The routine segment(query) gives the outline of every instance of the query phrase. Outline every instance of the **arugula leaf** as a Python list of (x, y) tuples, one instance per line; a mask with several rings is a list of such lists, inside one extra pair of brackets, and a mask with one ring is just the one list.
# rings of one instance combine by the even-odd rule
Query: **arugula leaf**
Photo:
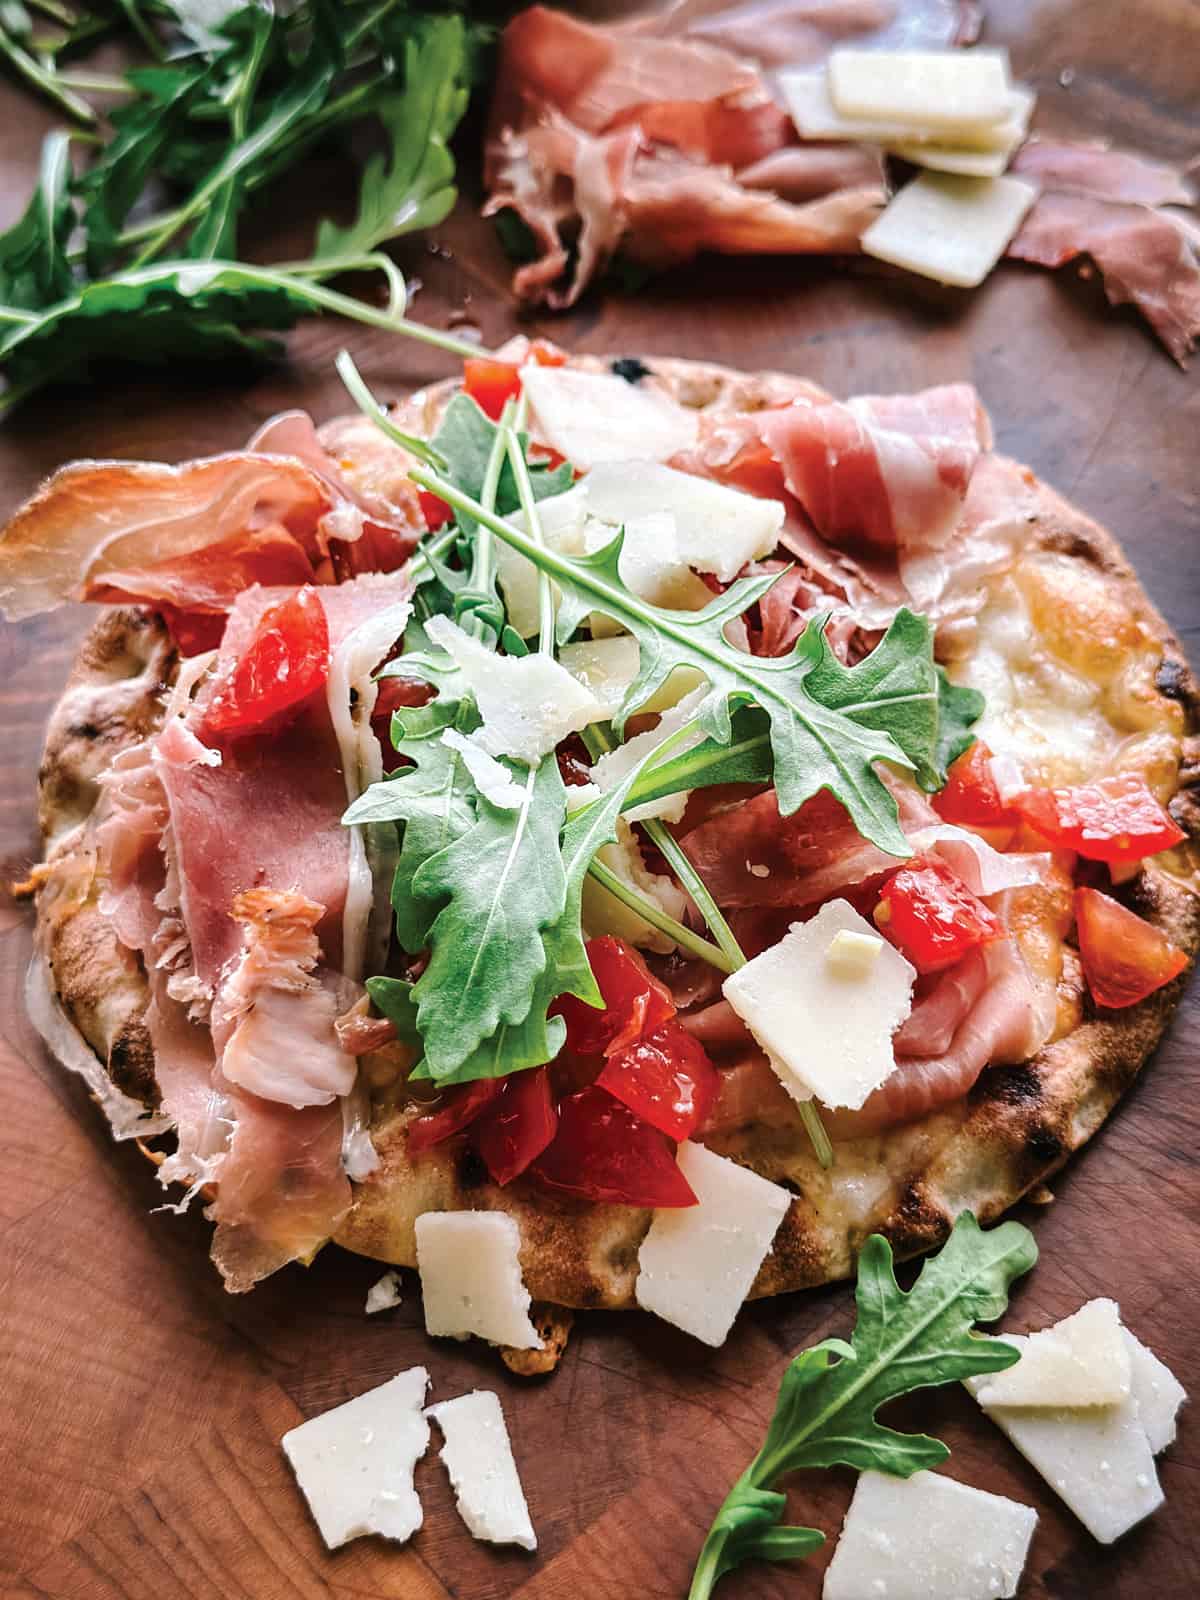
[(935, 764), (940, 776), (940, 782), (944, 783), (947, 769), (976, 740), (971, 728), (982, 715), (985, 708), (985, 697), (975, 689), (952, 684), (944, 668), (938, 665), (939, 725)]
[[(434, 448), (446, 463), (444, 474), (464, 495), (480, 501), (499, 426), (485, 414), (475, 400), (459, 390), (450, 399), (432, 443)], [(544, 463), (528, 463), (530, 482), (534, 498), (539, 501), (566, 492), (573, 483), (573, 469), (565, 462), (553, 469)], [(497, 486), (495, 512), (507, 517), (519, 509), (519, 494), (510, 463), (505, 458)], [(459, 526), (465, 534), (473, 534), (479, 524), (466, 510), (459, 510), (457, 517)], [(523, 453), (528, 449), (528, 434), (519, 432), (518, 440)]]
[(941, 1252), (927, 1259), (911, 1291), (901, 1292), (894, 1276), (891, 1247), (882, 1235), (871, 1235), (860, 1254), (856, 1289), (857, 1323), (850, 1342), (829, 1338), (798, 1355), (785, 1371), (776, 1408), (761, 1450), (734, 1486), (711, 1526), (695, 1569), (688, 1600), (706, 1600), (721, 1574), (752, 1555), (783, 1559), (810, 1551), (822, 1537), (816, 1530), (780, 1528), (781, 1540), (771, 1538), (771, 1524), (784, 1515), (785, 1499), (773, 1486), (798, 1469), (842, 1465), (904, 1477), (939, 1464), (950, 1454), (945, 1444), (924, 1435), (900, 1433), (877, 1422), (875, 1413), (885, 1402), (918, 1388), (936, 1386), (1012, 1366), (1020, 1357), (1016, 1347), (973, 1334), (974, 1323), (996, 1319), (1006, 1310), (1010, 1283), (1033, 1266), (1038, 1252), (1030, 1230), (1013, 1221), (984, 1232), (969, 1211), (962, 1212)]
[(467, 31), (461, 17), (430, 18), (417, 36), (407, 41), (405, 49), (404, 89), (381, 98), (375, 108), (389, 135), (388, 156), (376, 153), (367, 164), (360, 189), (358, 214), (353, 224), (341, 229), (327, 220), (319, 227), (313, 259), (318, 262), (363, 255), (387, 240), (418, 229), (434, 226), (444, 219), (455, 203), (454, 161), (447, 145), (467, 106)]
[[(68, 134), (53, 131), (43, 141), (37, 186), (22, 217), (0, 237), (0, 308), (33, 311), (71, 292), (74, 282), (66, 252), (67, 241), (75, 220), (69, 194), (71, 175)], [(7, 321), (0, 309), (0, 326)]]

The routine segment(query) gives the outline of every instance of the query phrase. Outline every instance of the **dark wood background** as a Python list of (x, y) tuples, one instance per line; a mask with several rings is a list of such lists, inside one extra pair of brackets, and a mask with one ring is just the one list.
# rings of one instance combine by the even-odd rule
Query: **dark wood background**
[[(307, 1273), (293, 1267), (243, 1299), (224, 1296), (207, 1261), (204, 1222), (151, 1212), (162, 1196), (137, 1150), (113, 1146), (81, 1088), (50, 1063), (23, 1017), (19, 987), (29, 945), (26, 914), (0, 903), (0, 1597), (303, 1600), (326, 1594), (432, 1600), (635, 1600), (681, 1596), (709, 1518), (760, 1439), (783, 1365), (800, 1346), (850, 1326), (845, 1287), (751, 1307), (717, 1354), (641, 1315), (582, 1316), (558, 1374), (535, 1384), (514, 1380), (486, 1348), (426, 1340), (411, 1274), (400, 1310), (367, 1320), (362, 1301), (379, 1268), (330, 1248)], [(1008, 265), (977, 293), (959, 298), (875, 269), (781, 260), (697, 263), (630, 298), (592, 298), (568, 319), (521, 324), (587, 351), (677, 354), (800, 371), (839, 394), (973, 378), (991, 411), (1000, 442), (1116, 531), (1195, 660), (1200, 621), (1200, 393), (1129, 312), (1109, 312), (1097, 283)], [(1013, 1326), (1035, 1325), (1106, 1293), (1193, 1390), (1200, 1388), (1200, 1059), (1195, 999), (1113, 1123), (1055, 1184), (1055, 1204), (1030, 1213), (1042, 1262), (1014, 1300)], [(431, 1456), (417, 1472), (427, 1525), (406, 1549), (363, 1540), (332, 1557), (324, 1552), (277, 1446), (286, 1429), (418, 1362), (430, 1367), (438, 1399), (477, 1385), (501, 1391), (541, 1548), (535, 1558), (474, 1544), (456, 1517), (441, 1467)], [(0, 512), (7, 512), (54, 466), (77, 455), (181, 458), (235, 445), (276, 409), (304, 404), (321, 420), (345, 407), (331, 359), (345, 342), (378, 392), (388, 396), (451, 370), (451, 361), (421, 346), (328, 321), (293, 335), (288, 363), (250, 382), (234, 372), (202, 382), (175, 375), (45, 396), (0, 427)], [(1113, 141), (1180, 162), (1200, 148), (1200, 7), (1195, 0), (990, 0), (986, 40), (1009, 45), (1017, 72), (1039, 89), (1039, 129)], [(951, 1474), (1038, 1506), (1041, 1517), (1021, 1595), (1040, 1600), (1192, 1600), (1200, 1591), (1200, 1420), (1190, 1415), (1162, 1467), (1166, 1508), (1113, 1550), (1099, 1549), (965, 1396), (953, 1391), (910, 1407), (907, 1421), (948, 1439)], [(75, 609), (0, 634), (0, 876), (18, 878), (37, 856), (32, 789), (44, 721), (85, 620)], [(474, 149), (463, 151), (464, 201), (433, 241), (407, 242), (399, 260), (422, 285), (413, 314), (438, 325), (464, 312), (496, 343), (515, 327), (502, 252), (475, 213)], [(0, 83), (0, 225), (20, 210), (47, 118), (13, 87)], [(346, 190), (336, 161), (323, 161), (263, 217), (265, 249), (294, 256), (317, 192), (332, 210)], [(819, 1595), (820, 1557), (800, 1568), (743, 1570), (721, 1592), (747, 1600)], [(837, 1534), (851, 1475), (813, 1473), (793, 1487), (791, 1515)]]

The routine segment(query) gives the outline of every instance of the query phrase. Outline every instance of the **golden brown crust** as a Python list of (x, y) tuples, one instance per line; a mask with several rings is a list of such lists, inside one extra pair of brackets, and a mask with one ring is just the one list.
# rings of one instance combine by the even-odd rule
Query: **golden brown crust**
[[(710, 1143), (791, 1189), (796, 1197), (754, 1286), (755, 1296), (815, 1285), (847, 1274), (866, 1234), (882, 1230), (903, 1255), (938, 1244), (962, 1208), (992, 1220), (1056, 1169), (1098, 1129), (1158, 1042), (1182, 990), (1183, 978), (1124, 1012), (1097, 1011), (1083, 1000), (1083, 1020), (1025, 1064), (987, 1070), (968, 1099), (899, 1129), (840, 1144), (833, 1174), (819, 1171), (792, 1126), (743, 1130)], [(39, 893), (39, 926), (65, 1006), (117, 1082), (146, 1087), (149, 1041), (137, 1032), (145, 1002), (144, 978), (101, 920), (88, 832), (97, 772), (153, 724), (173, 665), (165, 635), (136, 609), (106, 614), (89, 637), (51, 727), (40, 783), (42, 816), (56, 891)], [(504, 1209), (521, 1224), (523, 1271), (534, 1300), (548, 1303), (544, 1371), (560, 1353), (570, 1319), (552, 1307), (631, 1306), (637, 1253), (650, 1214), (548, 1196), (517, 1182), (501, 1191), (468, 1153), (408, 1160), (406, 1134), (410, 1115), (380, 1108), (373, 1130), (381, 1167), (356, 1193), (355, 1205), (336, 1237), (348, 1249), (401, 1265), (414, 1265), (413, 1219), (428, 1209)], [(1046, 487), (1036, 484), (1036, 519), (1030, 549), (1070, 557), (1099, 578), (1117, 610), (1135, 621), (1156, 665), (1131, 725), (1174, 719), (1184, 734), (1180, 782), (1170, 808), (1195, 841), (1200, 839), (1200, 690), (1170, 630), (1149, 603), (1115, 540)], [(1200, 949), (1200, 899), (1194, 858), (1181, 851), (1144, 869), (1125, 892), (1131, 903), (1192, 956)], [(688, 403), (723, 410), (748, 409), (794, 390), (796, 380), (777, 375), (746, 375), (701, 363), (655, 360), (655, 378)], [(404, 422), (431, 428), (451, 386), (441, 385), (406, 402)], [(329, 424), (322, 436), (344, 456), (355, 448), (355, 423)], [(1064, 987), (1078, 1005), (1077, 961), (1068, 949)], [(600, 371), (608, 362), (584, 357), (578, 364)], [(76, 902), (64, 915), (74, 874)]]

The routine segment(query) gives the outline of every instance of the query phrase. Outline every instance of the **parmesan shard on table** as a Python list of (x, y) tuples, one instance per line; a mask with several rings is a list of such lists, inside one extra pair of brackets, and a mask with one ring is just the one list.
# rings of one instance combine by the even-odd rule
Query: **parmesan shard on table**
[(699, 1144), (685, 1141), (678, 1148), (678, 1164), (697, 1198), (697, 1206), (657, 1211), (639, 1250), (635, 1294), (638, 1305), (715, 1348), (725, 1341), (791, 1201), (790, 1192)]
[(1123, 1334), (1130, 1360), (1132, 1394), (1137, 1406), (1139, 1421), (1145, 1433), (1152, 1452), (1157, 1456), (1175, 1441), (1177, 1414), (1188, 1397), (1182, 1385), (1166, 1365), (1128, 1329), (1124, 1327)]
[(477, 1390), (430, 1407), (425, 1414), (436, 1422), (445, 1440), (440, 1452), (455, 1492), (457, 1508), (467, 1528), (476, 1539), (498, 1544), (514, 1544), (533, 1552), (538, 1546), (513, 1454), (499, 1398), (494, 1392)]
[(424, 1514), (413, 1484), (413, 1470), (428, 1446), (430, 1431), (423, 1409), (430, 1378), (425, 1368), (416, 1367), (361, 1395), (294, 1428), (280, 1440), (326, 1546), (333, 1550), (362, 1535), (377, 1534), (402, 1543), (421, 1527)]
[(387, 1271), (368, 1290), (365, 1303), (365, 1312), (370, 1316), (392, 1308), (401, 1303), (400, 1279), (396, 1271)]
[(906, 1479), (868, 1470), (861, 1473), (822, 1590), (823, 1600), (1009, 1600), (1016, 1595), (1038, 1516), (1032, 1508), (931, 1471), (921, 1471)]
[(992, 126), (1004, 121), (1011, 111), (1012, 91), (1007, 52), (994, 50), (902, 51), (833, 50), (828, 61), (829, 92), (834, 108), (841, 116), (869, 121), (933, 127), (949, 133)]
[(523, 1282), (519, 1258), (520, 1231), (514, 1218), (499, 1211), (425, 1212), (415, 1220), (416, 1255), (421, 1280), (426, 1329), (430, 1335), (464, 1339), (474, 1334), (493, 1344), (520, 1349), (539, 1349), (543, 1346), (529, 1315), (531, 1298)]
[(1050, 1327), (1024, 1337), (1021, 1360), (1011, 1367), (980, 1380), (973, 1394), (985, 1410), (995, 1406), (1045, 1407), (1117, 1406), (1129, 1396), (1131, 1388), (1131, 1360), (1116, 1303), (1103, 1297), (1087, 1303), (1073, 1314)]
[(891, 1037), (909, 1015), (916, 969), (892, 946), (884, 942), (869, 969), (841, 970), (827, 958), (833, 940), (843, 931), (876, 938), (876, 930), (844, 899), (828, 901), (808, 923), (794, 923), (784, 939), (757, 956), (724, 982), (722, 993), (762, 1047), (785, 1088), (798, 1101), (815, 1097), (827, 1106), (858, 1109), (896, 1068)]
[(955, 287), (977, 287), (998, 262), (1039, 194), (1036, 186), (1016, 177), (979, 178), (927, 171), (900, 190), (880, 216), (864, 232), (861, 245), (865, 253), (915, 273)]

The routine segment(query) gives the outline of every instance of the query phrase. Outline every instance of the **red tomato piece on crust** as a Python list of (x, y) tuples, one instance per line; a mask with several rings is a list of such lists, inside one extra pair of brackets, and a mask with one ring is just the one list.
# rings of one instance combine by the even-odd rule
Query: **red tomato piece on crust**
[(596, 1082), (652, 1126), (677, 1141), (687, 1139), (704, 1122), (715, 1101), (719, 1085), (717, 1072), (700, 1042), (674, 1018), (615, 1054), (610, 1055)]
[(1085, 858), (1118, 865), (1136, 862), (1181, 842), (1185, 837), (1140, 776), (1126, 773), (1103, 778), (1087, 784), (1066, 788), (1034, 788), (1015, 795), (1011, 804), (1036, 832), (1058, 847), (1073, 850)]
[(1003, 848), (1010, 843), (1018, 824), (1017, 811), (1003, 802), (991, 766), (991, 751), (982, 741), (976, 740), (949, 768), (945, 787), (931, 799), (933, 807), (945, 821), (955, 825), (968, 827), (985, 834), (995, 847)]
[(411, 1154), (420, 1154), (446, 1141), (472, 1124), (500, 1093), (503, 1079), (482, 1079), (448, 1089), (445, 1105), (415, 1119), (408, 1130), (408, 1147)]
[(1075, 893), (1075, 911), (1079, 952), (1091, 995), (1100, 1005), (1115, 1009), (1133, 1005), (1177, 976), (1187, 965), (1187, 957), (1157, 928), (1109, 896), (1093, 888), (1078, 888)]
[(264, 612), (245, 651), (216, 686), (203, 719), (201, 734), (222, 737), (246, 735), (278, 722), (326, 684), (330, 665), (330, 640), (326, 615), (318, 591), (309, 584)]
[(529, 1168), (531, 1175), (548, 1188), (598, 1202), (654, 1208), (683, 1207), (697, 1203), (666, 1136), (640, 1118), (601, 1087), (593, 1085), (561, 1101), (556, 1138)]
[(562, 995), (550, 1008), (551, 1015), (561, 1015), (567, 1024), (567, 1048), (578, 1055), (610, 1055), (634, 1043), (643, 1033), (652, 1032), (675, 1015), (675, 1008), (667, 988), (652, 976), (641, 957), (629, 944), (614, 936), (603, 936), (587, 941), (588, 959), (605, 1004), (603, 1010), (590, 1006), (573, 995)]
[(502, 1080), (499, 1094), (487, 1104), (474, 1129), (475, 1145), (493, 1180), (501, 1186), (506, 1185), (523, 1172), (549, 1145), (557, 1132), (558, 1119), (551, 1095), (549, 1075), (545, 1067), (519, 1071)]
[(1004, 924), (979, 897), (975, 895), (945, 863), (936, 858), (916, 857), (884, 883), (874, 915), (875, 923), (921, 974), (938, 972), (956, 964), (975, 948), (1006, 936)]

